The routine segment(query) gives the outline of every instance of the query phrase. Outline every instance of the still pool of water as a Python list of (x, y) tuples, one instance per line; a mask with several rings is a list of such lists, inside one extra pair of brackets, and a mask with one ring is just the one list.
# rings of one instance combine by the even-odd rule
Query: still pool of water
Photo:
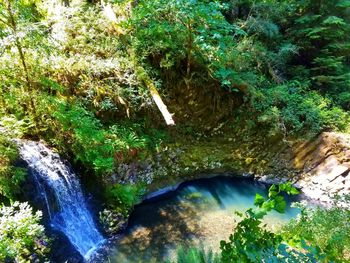
[[(104, 262), (127, 263), (145, 263), (162, 262), (175, 257), (177, 246), (202, 246), (218, 252), (220, 240), (227, 240), (239, 217), (234, 215), (234, 211), (244, 211), (253, 206), (256, 192), (265, 196), (269, 187), (264, 184), (258, 183), (251, 179), (247, 179), (218, 176), (212, 178), (196, 180), (181, 184), (176, 190), (145, 201), (136, 207), (130, 218), (128, 227), (125, 232), (110, 251), (108, 257), (103, 260)], [(280, 214), (274, 211), (265, 218), (269, 228), (275, 228), (288, 221), (299, 213), (298, 209), (290, 207), (290, 203), (297, 200), (289, 199), (286, 214)]]

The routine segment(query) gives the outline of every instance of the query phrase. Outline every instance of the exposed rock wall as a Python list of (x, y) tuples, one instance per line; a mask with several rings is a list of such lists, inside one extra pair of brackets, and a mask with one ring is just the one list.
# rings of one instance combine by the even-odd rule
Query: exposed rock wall
[[(182, 164), (186, 158), (191, 160), (186, 165), (182, 165), (190, 168), (191, 173), (186, 175), (183, 171), (189, 168), (181, 169), (182, 176), (182, 180), (192, 178), (194, 170), (200, 171), (234, 171), (238, 174), (243, 174), (255, 176), (260, 181), (271, 183), (279, 183), (285, 181), (292, 181), (299, 188), (303, 191), (306, 196), (314, 200), (325, 203), (329, 203), (335, 195), (339, 195), (350, 194), (350, 134), (331, 132), (325, 132), (312, 139), (306, 139), (301, 142), (288, 142), (276, 141), (274, 144), (260, 137), (253, 137), (245, 141), (241, 140), (237, 143), (229, 138), (214, 139), (214, 143), (210, 145), (210, 141), (206, 141), (204, 150), (199, 145), (193, 144), (184, 149), (180, 157), (179, 163)], [(211, 163), (220, 164), (216, 167), (206, 166), (201, 163), (206, 158), (211, 159)], [(196, 164), (193, 168), (192, 162)], [(201, 154), (198, 154), (198, 148)]]
[(294, 152), (294, 157), (291, 161), (291, 167), (300, 170), (296, 183), (308, 197), (319, 200), (323, 202), (328, 202), (332, 196), (339, 195), (350, 194), (350, 135), (331, 132), (324, 132), (317, 139), (297, 145), (293, 148)]
[(108, 184), (120, 182), (124, 183), (128, 182), (133, 183), (139, 180), (146, 181), (149, 185), (148, 189), (150, 192), (159, 190), (170, 185), (175, 185), (184, 181), (217, 173), (233, 172), (229, 174), (253, 176), (260, 181), (268, 183), (279, 183), (285, 181), (290, 181), (303, 191), (306, 196), (314, 200), (328, 203), (334, 195), (350, 194), (350, 135), (332, 132), (325, 132), (313, 139), (306, 139), (302, 142), (277, 140), (272, 141), (260, 134), (242, 135), (223, 134), (209, 138), (202, 138), (198, 140), (191, 140), (187, 137), (179, 138), (172, 144), (167, 144), (165, 148), (154, 156), (142, 162), (121, 165), (116, 176), (108, 179)]

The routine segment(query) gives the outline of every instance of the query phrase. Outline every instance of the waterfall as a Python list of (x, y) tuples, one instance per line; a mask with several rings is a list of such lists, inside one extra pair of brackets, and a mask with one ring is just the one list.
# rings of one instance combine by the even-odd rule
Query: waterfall
[[(45, 203), (50, 220), (50, 223), (53, 228), (64, 233), (71, 243), (86, 260), (96, 248), (104, 241), (103, 237), (99, 232), (87, 207), (78, 178), (71, 170), (69, 166), (62, 160), (58, 154), (53, 152), (41, 143), (29, 141), (18, 141), (19, 147), (20, 155), (23, 160), (27, 162), (30, 171), (34, 178), (38, 191)], [(50, 201), (54, 198), (54, 202)]]

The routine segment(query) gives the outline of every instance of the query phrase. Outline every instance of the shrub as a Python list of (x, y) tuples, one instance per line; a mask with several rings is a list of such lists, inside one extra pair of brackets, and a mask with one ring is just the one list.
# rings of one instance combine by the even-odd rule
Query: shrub
[(3, 135), (0, 132), (0, 196), (7, 198), (5, 199), (10, 199), (14, 198), (16, 194), (20, 192), (20, 184), (24, 181), (26, 174), (26, 170), (21, 168), (16, 167), (12, 164), (18, 159), (18, 151), (16, 145)]
[(141, 184), (129, 184), (123, 185), (119, 184), (115, 184), (114, 186), (107, 188), (106, 192), (106, 196), (109, 203), (116, 211), (121, 213), (125, 215), (128, 215), (132, 209), (134, 205), (140, 201), (142, 197), (145, 192), (145, 187)]
[(192, 248), (184, 249), (186, 248), (180, 247), (177, 252), (177, 258), (176, 263), (217, 263), (221, 262), (219, 256), (215, 254), (211, 251), (206, 252), (204, 249)]
[[(59, 143), (68, 146), (75, 155), (76, 159), (80, 161), (88, 167), (93, 169), (99, 175), (106, 174), (110, 174), (114, 171), (115, 161), (119, 161), (129, 155), (132, 149), (142, 149), (146, 147), (148, 138), (144, 135), (139, 135), (132, 125), (113, 125), (109, 127), (104, 127), (100, 121), (90, 112), (78, 103), (70, 105), (66, 103), (58, 102), (57, 108), (52, 114), (56, 124), (62, 130), (64, 137)], [(114, 157), (121, 155), (118, 160)]]
[(346, 129), (347, 124), (349, 121), (349, 115), (344, 110), (332, 105), (331, 100), (322, 96), (315, 91), (310, 91), (298, 82), (292, 82), (286, 84), (258, 91), (254, 96), (251, 104), (254, 110), (258, 112), (257, 122), (266, 125), (270, 127), (270, 132), (274, 134), (281, 132), (292, 135), (308, 134), (312, 135), (316, 134), (325, 129), (342, 130)]
[(285, 240), (289, 240), (289, 242), (295, 246), (302, 247), (304, 244), (316, 246), (316, 250), (318, 254), (323, 256), (323, 261), (328, 262), (342, 262), (350, 260), (350, 226), (349, 222), (350, 214), (350, 210), (342, 208), (338, 206), (335, 206), (329, 209), (321, 208), (309, 208), (303, 207), (300, 217), (291, 221), (284, 229), (283, 235)]
[[(221, 251), (221, 259), (223, 263), (236, 262), (308, 262), (308, 256), (295, 250), (284, 243), (282, 236), (266, 229), (262, 224), (263, 217), (269, 212), (274, 210), (280, 213), (284, 213), (286, 206), (286, 202), (282, 194), (283, 192), (289, 194), (298, 194), (298, 191), (289, 183), (278, 185), (272, 185), (269, 189), (268, 199), (266, 199), (262, 196), (256, 193), (255, 203), (254, 203), (257, 209), (248, 209), (245, 213), (245, 217), (240, 221), (235, 229), (233, 234), (231, 234), (228, 241), (221, 241), (220, 245)], [(240, 213), (236, 213), (242, 217), (244, 216)]]
[(43, 261), (48, 251), (47, 244), (47, 239), (44, 233), (44, 227), (39, 223), (43, 214), (39, 211), (33, 214), (32, 208), (26, 203), (15, 202), (10, 206), (2, 206), (0, 209), (0, 261), (4, 262), (8, 261), (23, 262), (30, 262)]
[(181, 0), (177, 1), (161, 0), (153, 1), (139, 1), (133, 10), (131, 17), (128, 22), (128, 29), (133, 37), (130, 40), (130, 44), (135, 51), (136, 59), (143, 64), (148, 65), (165, 73), (170, 71), (177, 70), (188, 83), (199, 70), (201, 75), (218, 80), (224, 86), (231, 88), (238, 82), (242, 82), (241, 77), (237, 72), (242, 68), (242, 64), (236, 63), (237, 58), (240, 52), (235, 49), (236, 45), (234, 37), (246, 34), (237, 26), (232, 26), (225, 18), (221, 11), (226, 7), (219, 1), (200, 0), (202, 1), (191, 1)]

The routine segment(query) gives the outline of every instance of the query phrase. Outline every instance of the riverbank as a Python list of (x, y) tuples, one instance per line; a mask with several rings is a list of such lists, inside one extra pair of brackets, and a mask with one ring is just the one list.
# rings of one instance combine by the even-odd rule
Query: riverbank
[(143, 162), (134, 162), (128, 165), (123, 163), (124, 171), (123, 182), (134, 181), (137, 175), (145, 176), (149, 182), (146, 192), (151, 193), (174, 187), (182, 182), (193, 179), (206, 177), (207, 174), (226, 173), (236, 176), (252, 177), (261, 182), (270, 183), (280, 183), (286, 181), (290, 181), (305, 194), (308, 199), (329, 205), (335, 195), (342, 195), (350, 193), (350, 150), (349, 135), (341, 133), (325, 132), (318, 136), (305, 140), (293, 141), (268, 139), (259, 134), (236, 137), (220, 134), (208, 138), (178, 137), (173, 142), (168, 144), (152, 158), (150, 158)]

